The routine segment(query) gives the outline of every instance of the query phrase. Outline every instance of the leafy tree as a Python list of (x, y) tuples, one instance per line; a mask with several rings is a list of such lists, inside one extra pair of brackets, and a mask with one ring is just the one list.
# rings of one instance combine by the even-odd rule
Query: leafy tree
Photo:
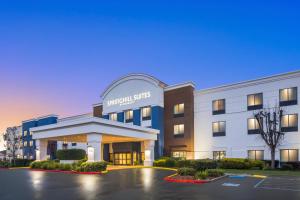
[(259, 133), (261, 137), (268, 146), (271, 152), (271, 168), (274, 169), (275, 167), (275, 153), (277, 148), (283, 140), (284, 138), (284, 132), (281, 131), (281, 120), (283, 115), (283, 111), (281, 107), (276, 107), (272, 109), (266, 109), (262, 110), (255, 114), (254, 115), (259, 125)]
[(16, 127), (10, 127), (6, 129), (6, 131), (3, 136), (4, 138), (6, 150), (6, 155), (12, 160), (13, 164), (15, 164), (16, 156), (16, 151), (20, 148), (21, 142), (21, 137), (19, 133), (18, 132), (18, 128)]

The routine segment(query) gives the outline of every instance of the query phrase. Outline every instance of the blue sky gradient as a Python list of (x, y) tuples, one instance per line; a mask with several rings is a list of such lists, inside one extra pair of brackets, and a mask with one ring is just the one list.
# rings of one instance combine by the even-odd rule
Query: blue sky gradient
[[(5, 1), (0, 2), (0, 71), (1, 77), (0, 92), (0, 126), (4, 127), (25, 118), (51, 113), (56, 113), (62, 116), (91, 112), (91, 104), (99, 102), (102, 90), (115, 79), (128, 73), (138, 72), (150, 74), (169, 84), (174, 84), (190, 80), (195, 82), (198, 89), (216, 86), (300, 69), (300, 1), (228, 1), (25, 1)], [(14, 118), (17, 112), (19, 118)]]

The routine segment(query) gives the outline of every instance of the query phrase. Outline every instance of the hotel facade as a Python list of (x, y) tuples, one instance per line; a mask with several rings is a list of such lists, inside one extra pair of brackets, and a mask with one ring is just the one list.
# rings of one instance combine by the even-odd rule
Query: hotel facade
[[(258, 126), (253, 117), (255, 113), (262, 109), (273, 108), (280, 105), (284, 111), (284, 115), (281, 121), (282, 129), (285, 133), (284, 138), (276, 153), (276, 159), (285, 162), (299, 161), (300, 139), (298, 113), (300, 112), (298, 88), (300, 87), (300, 71), (222, 86), (198, 91), (192, 82), (174, 85), (169, 85), (151, 76), (143, 74), (131, 74), (120, 78), (107, 87), (101, 95), (101, 102), (92, 106), (92, 113), (60, 119), (56, 116), (52, 115), (23, 122), (23, 136), (26, 136), (26, 142), (23, 146), (23, 155), (27, 155), (39, 160), (55, 157), (55, 149), (82, 148), (87, 151), (89, 161), (105, 160), (120, 165), (143, 164), (150, 167), (154, 160), (162, 156), (184, 157), (188, 159), (200, 159), (204, 158), (219, 159), (226, 157), (269, 160), (271, 155), (269, 149), (258, 133)], [(33, 140), (31, 148), (26, 147), (29, 142)]]

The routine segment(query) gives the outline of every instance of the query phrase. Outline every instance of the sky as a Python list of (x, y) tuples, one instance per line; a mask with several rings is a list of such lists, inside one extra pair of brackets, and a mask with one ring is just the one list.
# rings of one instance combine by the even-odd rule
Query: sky
[(114, 80), (129, 73), (146, 73), (154, 76), (168, 84), (174, 84), (187, 81), (193, 81), (199, 89), (217, 86), (296, 70), (300, 70), (300, 1), (212, 1), (154, 1), (99, 1), (45, 1), (18, 1), (2, 0), (0, 6), (0, 134), (9, 126), (18, 125), (24, 120), (53, 113), (63, 117), (92, 112), (92, 104), (100, 102), (100, 93)]

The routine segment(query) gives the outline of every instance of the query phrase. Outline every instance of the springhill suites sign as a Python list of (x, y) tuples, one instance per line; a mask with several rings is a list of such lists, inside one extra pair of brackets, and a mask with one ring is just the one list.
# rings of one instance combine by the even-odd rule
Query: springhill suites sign
[(108, 108), (110, 106), (112, 106), (119, 105), (120, 106), (132, 104), (136, 103), (136, 102), (141, 100), (150, 98), (151, 96), (151, 95), (150, 91), (145, 91), (147, 92), (143, 92), (129, 96), (118, 98), (112, 100), (108, 100), (107, 103)]

